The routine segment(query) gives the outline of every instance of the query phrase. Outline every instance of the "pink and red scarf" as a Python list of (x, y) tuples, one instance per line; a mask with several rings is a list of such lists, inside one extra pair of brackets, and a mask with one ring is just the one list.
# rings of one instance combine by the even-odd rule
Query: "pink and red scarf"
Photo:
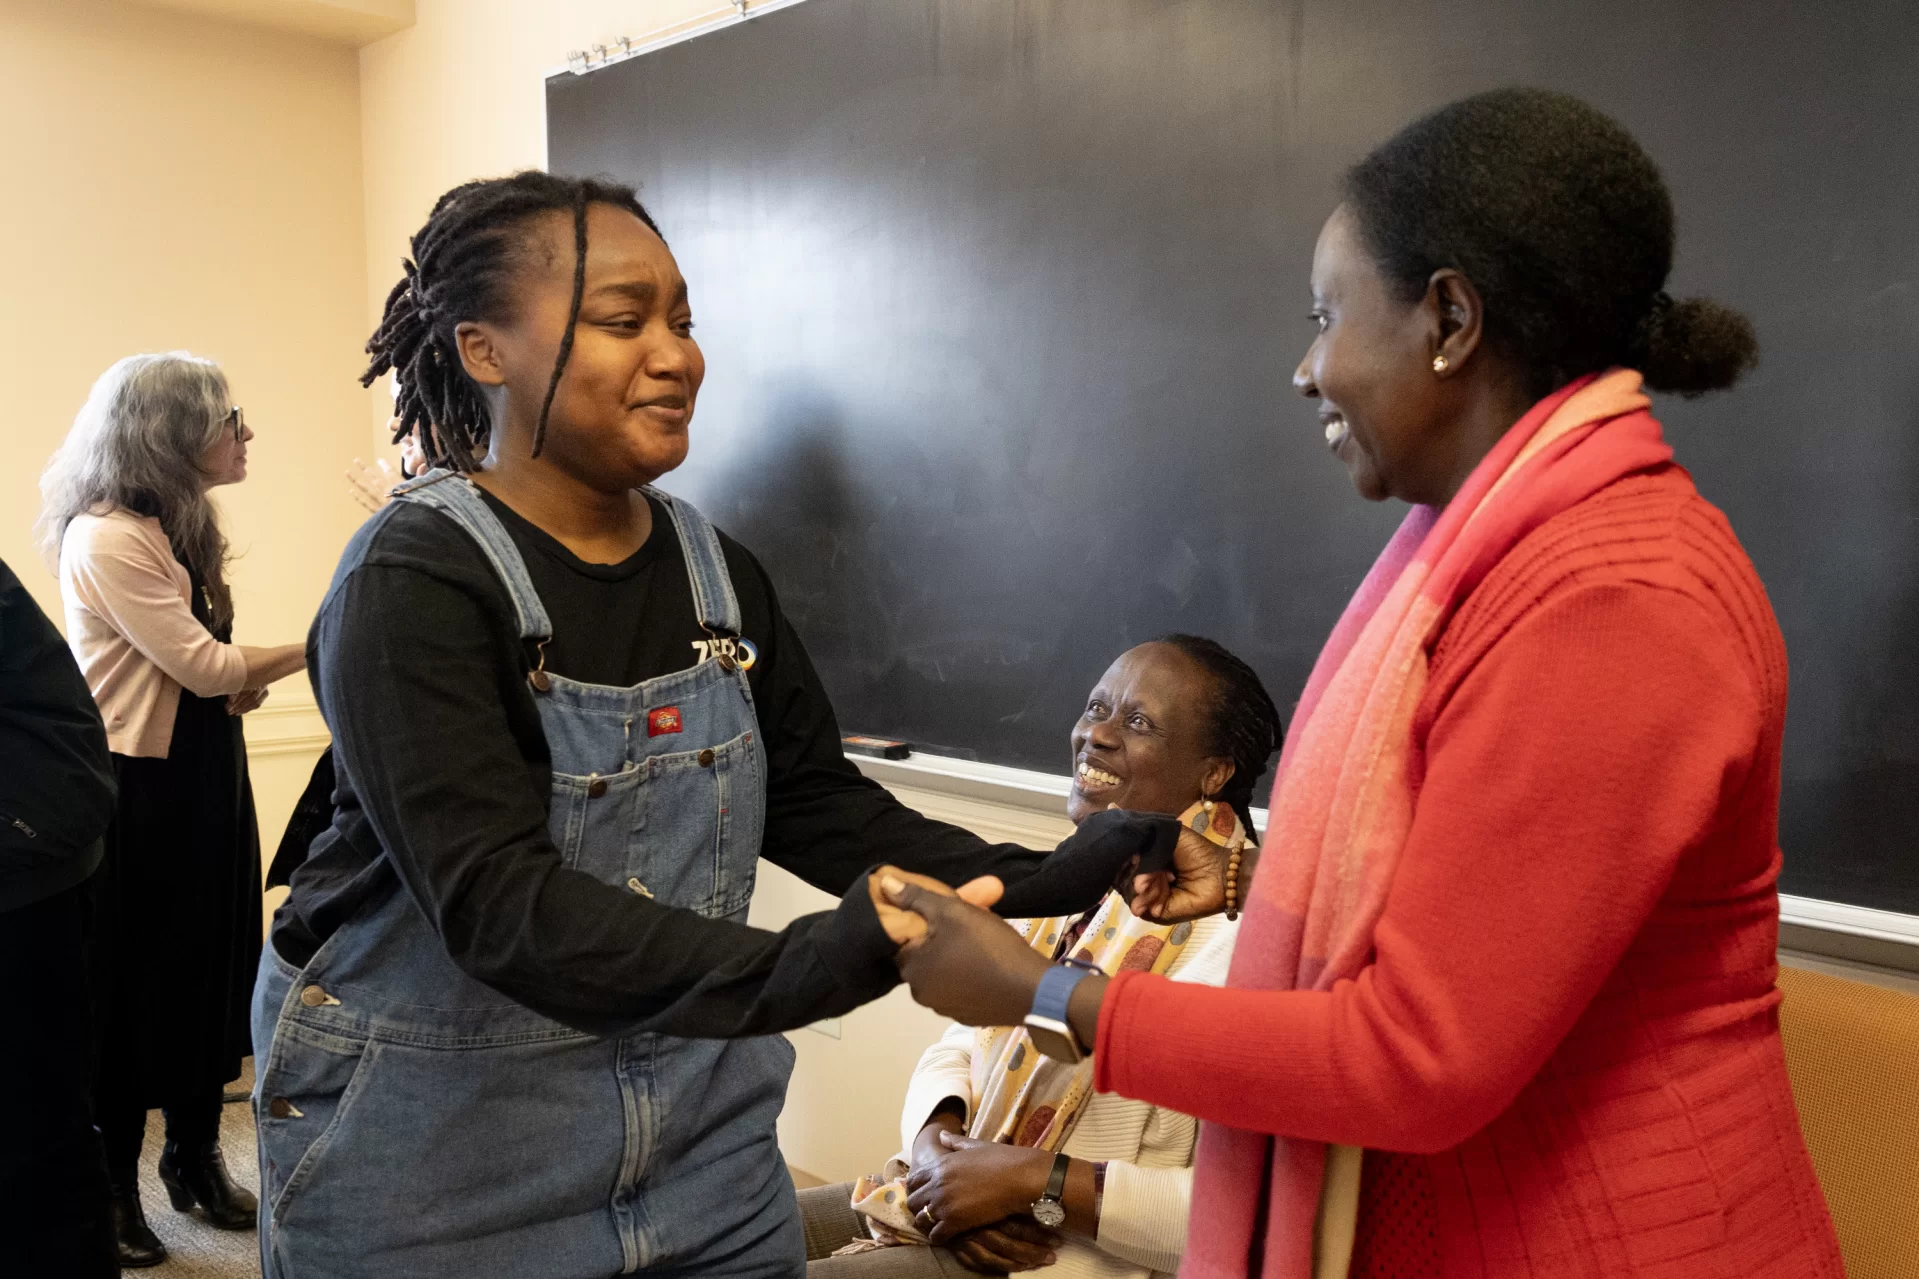
[[(1325, 990), (1358, 974), (1371, 958), (1373, 937), (1415, 809), (1413, 723), (1428, 680), (1429, 655), (1452, 615), (1489, 570), (1529, 532), (1618, 479), (1671, 458), (1636, 372), (1619, 369), (1573, 382), (1534, 406), (1503, 436), (1445, 508), (1414, 507), (1381, 553), (1326, 642), (1305, 687), (1276, 775), (1266, 841), (1230, 972), (1229, 987), (1268, 990)], [(1257, 1247), (1266, 1279), (1298, 1279), (1347, 1272), (1358, 1188), (1357, 1150), (1205, 1124), (1197, 1156), (1190, 1233), (1181, 1273), (1189, 1279), (1243, 1276)], [(1270, 1187), (1264, 1214), (1258, 1202), (1262, 1186)], [(1254, 1238), (1262, 1214), (1265, 1237)]]

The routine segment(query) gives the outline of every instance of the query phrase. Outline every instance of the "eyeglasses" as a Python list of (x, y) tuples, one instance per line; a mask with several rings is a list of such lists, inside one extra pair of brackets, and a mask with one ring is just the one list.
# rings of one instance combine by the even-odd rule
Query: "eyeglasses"
[(231, 408), (228, 413), (221, 421), (222, 426), (230, 426), (236, 443), (244, 442), (244, 436), (246, 428), (244, 414), (242, 408), (236, 405)]

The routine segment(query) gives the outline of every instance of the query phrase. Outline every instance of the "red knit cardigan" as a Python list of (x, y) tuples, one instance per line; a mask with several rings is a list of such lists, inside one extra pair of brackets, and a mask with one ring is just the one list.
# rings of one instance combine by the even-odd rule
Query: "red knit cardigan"
[(1831, 1224), (1798, 1128), (1777, 1026), (1777, 805), (1787, 677), (1783, 643), (1760, 581), (1725, 520), (1677, 465), (1621, 480), (1541, 526), (1517, 545), (1474, 591), (1437, 641), (1415, 729), (1417, 808), (1367, 969), (1328, 992), (1215, 989), (1122, 973), (1106, 992), (1098, 1033), (1095, 1086), (1242, 1129), (1367, 1147), (1353, 1276), (1816, 1278), (1843, 1275)]

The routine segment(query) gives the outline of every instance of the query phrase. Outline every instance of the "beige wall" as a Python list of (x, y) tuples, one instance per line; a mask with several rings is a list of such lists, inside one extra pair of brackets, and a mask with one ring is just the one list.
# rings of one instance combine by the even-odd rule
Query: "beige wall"
[[(346, 47), (190, 15), (89, 0), (0, 0), (0, 170), (8, 175), (8, 197), (0, 203), (0, 243), (8, 246), (8, 279), (0, 305), (0, 378), (9, 388), (6, 426), (0, 433), (0, 553), (58, 619), (58, 587), (30, 545), (39, 474), (97, 375), (115, 358), (137, 351), (183, 348), (220, 360), (255, 431), (248, 482), (219, 494), (233, 548), (238, 640), (259, 645), (301, 640), (345, 540), (363, 515), (348, 499), (340, 476), (354, 453), (364, 451), (367, 394), (356, 385), (366, 313), (357, 59)], [(303, 678), (282, 682), (248, 731), (256, 743), (256, 784), (265, 838), (275, 841), (312, 758), (317, 722)]]

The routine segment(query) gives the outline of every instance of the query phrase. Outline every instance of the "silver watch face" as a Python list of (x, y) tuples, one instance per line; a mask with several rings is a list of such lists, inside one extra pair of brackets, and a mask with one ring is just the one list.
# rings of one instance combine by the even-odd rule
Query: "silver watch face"
[(1038, 1223), (1050, 1229), (1057, 1229), (1065, 1224), (1066, 1214), (1062, 1204), (1058, 1200), (1043, 1196), (1032, 1205), (1032, 1214)]
[(1029, 1015), (1024, 1023), (1034, 1046), (1044, 1055), (1055, 1060), (1075, 1064), (1083, 1058), (1070, 1028), (1064, 1023)]

